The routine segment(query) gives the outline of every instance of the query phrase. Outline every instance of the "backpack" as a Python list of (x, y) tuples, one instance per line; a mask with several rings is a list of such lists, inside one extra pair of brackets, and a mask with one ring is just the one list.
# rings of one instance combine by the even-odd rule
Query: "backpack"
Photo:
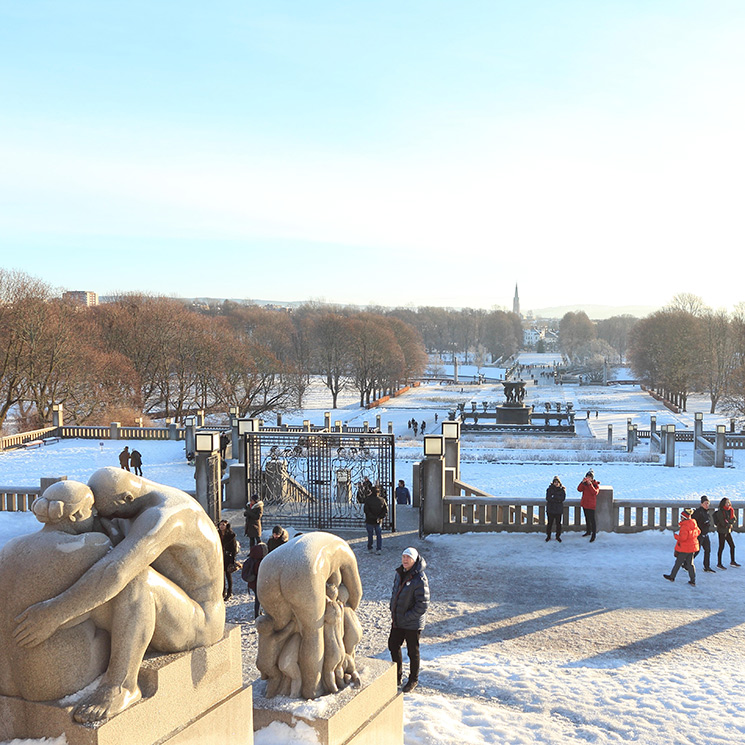
[(241, 572), (241, 576), (244, 581), (248, 583), (256, 580), (257, 576), (254, 567), (255, 563), (255, 559), (253, 557), (249, 557), (244, 563)]

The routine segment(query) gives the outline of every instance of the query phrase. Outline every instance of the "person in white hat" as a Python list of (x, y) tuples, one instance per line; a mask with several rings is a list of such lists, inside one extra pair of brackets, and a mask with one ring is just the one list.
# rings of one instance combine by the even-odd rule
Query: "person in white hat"
[(419, 647), (421, 633), (425, 625), (430, 596), (428, 580), (424, 571), (427, 563), (414, 547), (409, 547), (402, 552), (402, 564), (396, 569), (390, 603), (392, 622), (388, 645), (392, 660), (397, 665), (397, 683), (401, 687), (403, 667), (401, 648), (405, 640), (410, 664), (409, 678), (401, 690), (406, 693), (411, 691), (417, 686), (420, 666), (420, 656)]

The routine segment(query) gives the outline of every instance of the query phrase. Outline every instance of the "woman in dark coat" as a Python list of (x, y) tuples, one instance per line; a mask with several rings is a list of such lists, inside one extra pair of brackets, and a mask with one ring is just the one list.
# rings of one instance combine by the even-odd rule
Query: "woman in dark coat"
[(401, 647), (405, 640), (410, 663), (410, 672), (408, 680), (402, 690), (407, 693), (417, 686), (420, 663), (419, 645), (421, 633), (425, 625), (427, 611), (430, 599), (428, 580), (424, 571), (426, 563), (414, 547), (405, 548), (402, 557), (402, 564), (396, 570), (390, 604), (392, 623), (388, 644), (392, 660), (397, 665), (397, 681), (401, 686), (402, 678), (402, 658)]
[(247, 584), (248, 589), (253, 592), (255, 597), (254, 606), (254, 618), (257, 619), (260, 611), (260, 602), (257, 593), (257, 580), (259, 568), (262, 560), (268, 553), (268, 545), (262, 542), (260, 542), (250, 548), (248, 556), (243, 565), (242, 573), (242, 577)]
[(561, 537), (563, 510), (563, 504), (566, 498), (566, 489), (561, 483), (559, 477), (555, 476), (547, 489), (546, 494), (547, 507), (546, 508), (547, 522), (546, 539), (547, 543), (551, 538), (552, 526), (555, 526), (556, 540), (561, 543)]
[(717, 567), (721, 569), (726, 569), (722, 563), (722, 556), (725, 544), (728, 544), (730, 549), (730, 565), (734, 567), (740, 566), (735, 559), (735, 545), (731, 534), (733, 526), (736, 524), (736, 517), (734, 511), (728, 498), (724, 498), (720, 500), (719, 507), (714, 513), (713, 517), (715, 525), (717, 529), (719, 542), (718, 546)]
[(223, 593), (224, 601), (232, 596), (232, 572), (234, 568), (238, 551), (238, 543), (236, 535), (227, 520), (221, 520), (218, 525), (218, 530), (222, 546), (224, 568), (225, 580), (225, 585)]

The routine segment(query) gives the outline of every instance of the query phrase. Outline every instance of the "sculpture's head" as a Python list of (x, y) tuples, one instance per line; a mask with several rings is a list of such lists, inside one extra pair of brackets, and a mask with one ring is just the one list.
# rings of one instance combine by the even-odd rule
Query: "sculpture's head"
[(80, 533), (89, 532), (93, 526), (93, 515), (94, 497), (90, 488), (82, 483), (74, 481), (60, 481), (49, 486), (40, 497), (35, 500), (32, 506), (32, 511), (38, 520), (53, 529), (71, 533)]
[(89, 478), (88, 485), (95, 496), (95, 507), (99, 514), (105, 517), (131, 517), (138, 511), (134, 503), (136, 499), (143, 491), (143, 483), (141, 478), (120, 468), (106, 467), (98, 470)]

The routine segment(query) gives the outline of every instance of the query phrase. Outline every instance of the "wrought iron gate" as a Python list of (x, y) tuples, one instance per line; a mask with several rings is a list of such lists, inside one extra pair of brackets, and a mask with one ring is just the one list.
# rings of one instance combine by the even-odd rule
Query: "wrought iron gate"
[(378, 486), (389, 507), (383, 528), (395, 530), (395, 466), (394, 435), (380, 433), (300, 432), (259, 431), (246, 433), (244, 439), (247, 486), (247, 495), (258, 494), (264, 503), (264, 521), (327, 530), (346, 527), (362, 527), (364, 523), (363, 505), (358, 501), (358, 489), (365, 477)]

